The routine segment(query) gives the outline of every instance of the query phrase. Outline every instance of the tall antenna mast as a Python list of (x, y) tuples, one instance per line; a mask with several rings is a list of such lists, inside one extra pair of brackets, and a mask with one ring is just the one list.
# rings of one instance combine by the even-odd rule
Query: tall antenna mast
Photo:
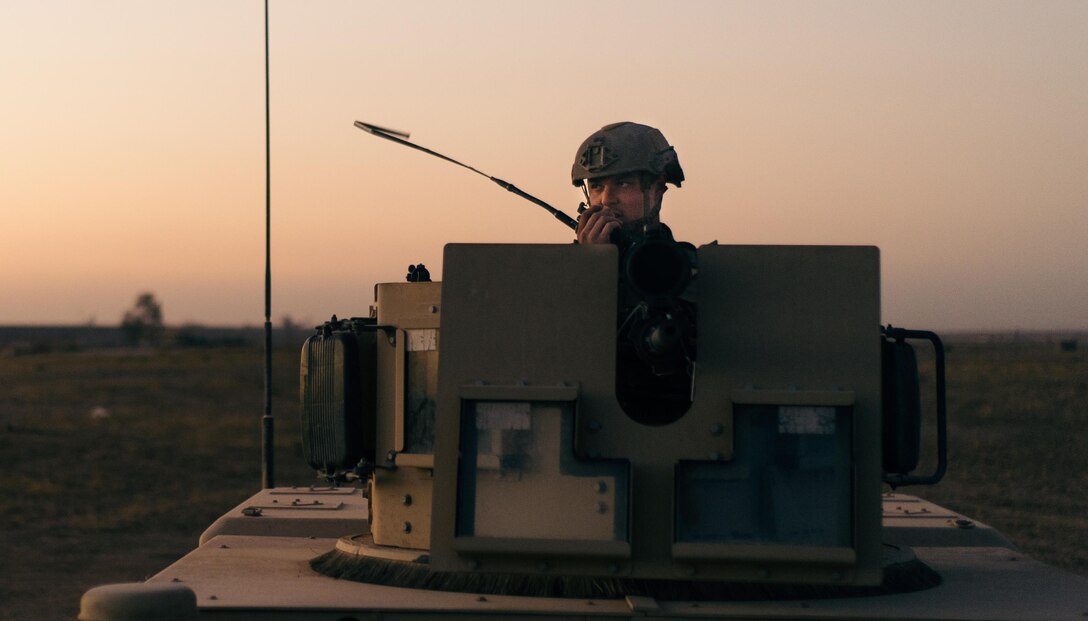
[(265, 252), (265, 302), (264, 347), (265, 379), (264, 412), (261, 430), (262, 452), (262, 488), (267, 489), (274, 487), (274, 419), (272, 413), (272, 340), (271, 307), (270, 201), (270, 126), (269, 63), (269, 11), (268, 0), (264, 0), (265, 99), (266, 135), (266, 202), (265, 217), (266, 221)]

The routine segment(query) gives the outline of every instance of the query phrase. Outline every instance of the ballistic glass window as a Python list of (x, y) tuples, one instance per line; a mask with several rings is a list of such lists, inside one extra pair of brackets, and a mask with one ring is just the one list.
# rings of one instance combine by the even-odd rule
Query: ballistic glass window
[(851, 547), (853, 527), (851, 513), (851, 408), (821, 406), (736, 405), (734, 411), (736, 455), (732, 462), (681, 461), (677, 468), (675, 536), (678, 542), (741, 544), (775, 544), (838, 547)]
[(485, 401), (465, 400), (461, 416), (461, 457), (458, 480), (457, 536), (535, 540), (627, 541), (629, 529), (628, 503), (629, 465), (625, 460), (578, 460), (573, 453), (574, 402)]

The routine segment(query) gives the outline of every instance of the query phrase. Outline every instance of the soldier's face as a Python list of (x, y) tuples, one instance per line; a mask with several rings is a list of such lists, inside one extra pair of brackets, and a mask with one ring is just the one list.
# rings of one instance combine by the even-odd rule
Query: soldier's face
[(650, 194), (650, 204), (646, 206), (651, 212), (644, 215), (643, 193), (639, 174), (625, 174), (589, 180), (586, 184), (591, 206), (600, 204), (626, 227), (641, 222), (646, 215), (652, 222), (657, 220), (661, 199), (665, 190), (664, 178), (659, 178), (652, 183)]

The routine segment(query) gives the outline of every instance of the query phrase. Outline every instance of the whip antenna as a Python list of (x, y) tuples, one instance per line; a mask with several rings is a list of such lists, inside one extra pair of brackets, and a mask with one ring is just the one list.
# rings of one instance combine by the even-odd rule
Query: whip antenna
[(271, 307), (270, 202), (270, 140), (269, 69), (268, 0), (264, 0), (265, 33), (265, 100), (266, 132), (266, 204), (265, 215), (266, 223), (265, 256), (265, 311), (264, 334), (264, 362), (265, 380), (264, 411), (261, 430), (262, 452), (262, 488), (267, 489), (274, 487), (274, 419), (272, 415), (272, 342)]
[(577, 221), (542, 200), (523, 191), (512, 184), (503, 180), (487, 174), (475, 168), (429, 149), (408, 141), (410, 135), (406, 132), (389, 129), (355, 120), (354, 126), (368, 133), (423, 152), (434, 156), (472, 171), (487, 178), (501, 187), (545, 209), (561, 222), (573, 230), (577, 229)]

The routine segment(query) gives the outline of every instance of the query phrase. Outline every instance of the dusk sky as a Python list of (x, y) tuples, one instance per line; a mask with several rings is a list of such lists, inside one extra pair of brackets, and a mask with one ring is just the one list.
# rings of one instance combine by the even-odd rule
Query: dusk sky
[[(576, 146), (590, 133), (610, 121), (631, 120), (658, 126), (676, 148), (688, 180), (667, 192), (662, 216), (679, 238), (698, 244), (861, 244), (881, 247), (884, 323), (939, 330), (1088, 329), (1088, 2), (563, 2), (391, 2), (270, 0), (273, 318), (308, 323), (368, 312), (374, 282), (402, 280), (408, 264), (423, 261), (438, 278), (446, 242), (568, 243), (573, 234), (546, 213), (466, 170), (353, 129), (355, 119), (412, 132), (412, 140), (507, 180), (573, 215), (581, 198), (568, 177)], [(263, 320), (265, 153), (263, 2), (244, 0), (0, 1), (0, 324), (116, 324), (141, 291), (154, 291), (170, 324), (259, 325)]]

